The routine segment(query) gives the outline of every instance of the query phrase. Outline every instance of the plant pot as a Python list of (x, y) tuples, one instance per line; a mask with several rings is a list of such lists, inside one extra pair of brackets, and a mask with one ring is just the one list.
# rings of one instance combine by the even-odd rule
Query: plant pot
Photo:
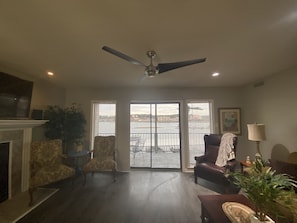
[(264, 221), (260, 221), (255, 215), (256, 214), (250, 214), (249, 217), (251, 223), (275, 223), (270, 217), (266, 215), (265, 219)]

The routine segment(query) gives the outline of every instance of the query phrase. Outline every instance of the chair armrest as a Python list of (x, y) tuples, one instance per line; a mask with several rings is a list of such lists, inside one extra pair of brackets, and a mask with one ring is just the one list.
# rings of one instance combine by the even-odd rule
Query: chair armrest
[(205, 161), (206, 157), (205, 155), (201, 156), (196, 156), (194, 157), (196, 161), (196, 163), (200, 163), (204, 161)]
[(39, 163), (34, 161), (30, 161), (30, 175), (31, 177), (35, 175), (41, 167)]
[(116, 161), (117, 155), (116, 149), (113, 153), (113, 157), (114, 161)]
[(228, 161), (225, 167), (227, 168), (225, 169), (231, 170), (229, 171), (234, 172), (237, 165), (238, 161), (234, 160), (230, 160), (232, 161)]
[(62, 153), (64, 154), (59, 154), (59, 156), (61, 159), (59, 163), (63, 164), (64, 165), (72, 167), (73, 166), (73, 162), (72, 158), (68, 156), (69, 155)]

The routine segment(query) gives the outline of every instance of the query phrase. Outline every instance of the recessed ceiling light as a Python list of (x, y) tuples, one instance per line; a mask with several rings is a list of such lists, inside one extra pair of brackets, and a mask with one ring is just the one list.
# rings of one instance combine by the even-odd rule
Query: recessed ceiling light
[(54, 74), (54, 73), (49, 71), (49, 72), (46, 73), (50, 76), (53, 76)]
[(221, 75), (217, 72), (216, 72), (211, 75), (214, 77)]

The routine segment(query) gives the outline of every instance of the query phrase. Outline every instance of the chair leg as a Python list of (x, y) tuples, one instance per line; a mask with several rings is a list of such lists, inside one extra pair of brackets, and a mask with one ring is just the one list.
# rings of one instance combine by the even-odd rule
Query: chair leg
[(30, 201), (29, 202), (29, 206), (32, 206), (33, 204), (33, 192), (37, 189), (35, 188), (29, 188), (28, 192), (29, 192)]
[(117, 170), (113, 169), (113, 181), (115, 184), (116, 180), (116, 171)]
[(86, 181), (87, 173), (85, 172), (83, 172), (83, 186), (85, 186), (86, 185)]
[(194, 169), (194, 178), (195, 184), (199, 183), (197, 181), (197, 171), (195, 166)]
[(76, 176), (75, 175), (71, 177), (71, 190), (75, 189), (74, 188), (75, 180)]

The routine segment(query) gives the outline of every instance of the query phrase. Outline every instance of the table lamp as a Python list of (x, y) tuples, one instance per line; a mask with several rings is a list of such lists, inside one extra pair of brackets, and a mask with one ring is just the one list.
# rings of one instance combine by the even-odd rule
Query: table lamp
[(257, 145), (257, 150), (256, 157), (259, 156), (261, 157), (260, 146), (260, 141), (264, 141), (266, 139), (265, 130), (265, 125), (263, 124), (247, 124), (248, 132), (248, 140), (253, 141), (255, 141)]

